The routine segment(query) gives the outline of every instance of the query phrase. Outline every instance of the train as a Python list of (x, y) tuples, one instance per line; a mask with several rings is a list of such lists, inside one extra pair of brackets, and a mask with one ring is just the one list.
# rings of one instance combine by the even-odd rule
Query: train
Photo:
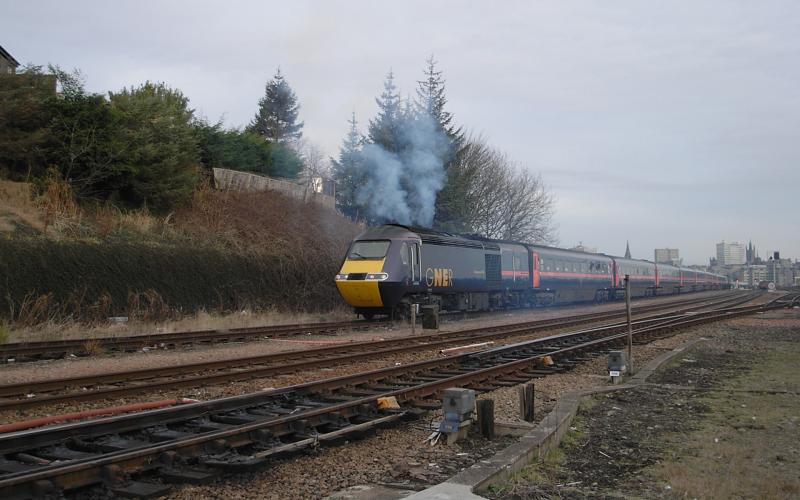
[(462, 312), (543, 306), (568, 303), (613, 301), (625, 298), (624, 276), (629, 276), (631, 297), (645, 297), (730, 288), (727, 277), (698, 270), (647, 261), (518, 242), (459, 235), (399, 224), (387, 224), (369, 228), (354, 238), (334, 281), (342, 297), (358, 314), (370, 319), (378, 315), (406, 315), (414, 304), (436, 305), (443, 312)]

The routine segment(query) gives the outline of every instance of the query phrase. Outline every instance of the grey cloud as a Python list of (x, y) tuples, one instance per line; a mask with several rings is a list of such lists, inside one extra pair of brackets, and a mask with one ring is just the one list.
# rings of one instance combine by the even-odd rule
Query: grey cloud
[[(792, 257), (800, 257), (800, 235), (790, 217), (778, 215), (792, 212), (800, 179), (800, 151), (797, 136), (800, 125), (800, 5), (796, 1), (682, 0), (671, 2), (506, 2), (502, 4), (453, 2), (188, 2), (5, 2), (2, 45), (20, 60), (83, 68), (90, 89), (103, 92), (151, 78), (182, 88), (198, 110), (213, 120), (223, 115), (230, 126), (249, 122), (266, 81), (279, 64), (300, 97), (306, 136), (335, 155), (353, 108), (362, 124), (375, 113), (374, 102), (387, 67), (393, 68), (403, 93), (412, 92), (427, 56), (434, 52), (447, 80), (449, 105), (459, 123), (485, 134), (492, 143), (532, 170), (541, 171), (559, 199), (557, 219), (564, 244), (580, 241), (613, 251), (630, 238), (634, 254), (650, 257), (653, 246), (678, 246), (689, 262), (705, 262), (717, 240), (753, 239), (761, 249), (775, 248)], [(597, 220), (598, 213), (615, 221)]]

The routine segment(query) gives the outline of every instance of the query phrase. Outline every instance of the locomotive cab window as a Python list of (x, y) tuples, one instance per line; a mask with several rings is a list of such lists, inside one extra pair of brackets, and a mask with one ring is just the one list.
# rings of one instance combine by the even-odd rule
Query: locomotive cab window
[(386, 255), (391, 242), (388, 241), (356, 241), (352, 245), (347, 258), (350, 260), (378, 260), (383, 259)]

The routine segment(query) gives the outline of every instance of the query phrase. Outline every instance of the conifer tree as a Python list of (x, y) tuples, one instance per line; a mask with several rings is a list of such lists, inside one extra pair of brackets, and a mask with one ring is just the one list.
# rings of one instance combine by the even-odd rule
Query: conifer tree
[(281, 73), (279, 68), (273, 78), (267, 83), (264, 97), (259, 100), (259, 109), (247, 130), (257, 134), (272, 142), (285, 144), (301, 139), (304, 122), (297, 121), (300, 106), (297, 101), (297, 97)]
[(365, 138), (358, 132), (358, 125), (354, 111), (349, 122), (350, 128), (340, 147), (338, 160), (331, 158), (332, 174), (336, 184), (336, 204), (341, 213), (355, 220), (363, 216), (357, 201), (357, 190), (361, 184), (363, 173), (363, 158), (361, 154)]
[(394, 82), (394, 76), (392, 70), (388, 74), (384, 83), (384, 90), (376, 100), (379, 109), (377, 117), (369, 121), (368, 135), (370, 142), (378, 145), (390, 152), (398, 152), (400, 148), (399, 125), (401, 117), (402, 111), (401, 107), (402, 103), (396, 86)]
[(445, 81), (442, 76), (442, 72), (436, 68), (437, 63), (432, 56), (426, 60), (427, 66), (424, 72), (425, 79), (418, 82), (416, 105), (420, 112), (425, 112), (432, 116), (444, 132), (453, 142), (453, 151), (457, 150), (464, 144), (464, 133), (461, 127), (456, 127), (453, 123), (453, 114), (445, 110), (447, 102), (445, 91)]
[(424, 73), (425, 79), (418, 81), (416, 104), (418, 112), (430, 115), (442, 131), (450, 140), (450, 147), (445, 157), (446, 181), (444, 187), (437, 195), (436, 205), (435, 226), (442, 230), (468, 232), (468, 209), (463, 202), (469, 182), (467, 173), (472, 169), (468, 167), (464, 168), (464, 164), (476, 156), (466, 150), (467, 143), (463, 129), (453, 124), (453, 114), (446, 110), (447, 103), (445, 82), (435, 60), (432, 56), (426, 60), (427, 65)]

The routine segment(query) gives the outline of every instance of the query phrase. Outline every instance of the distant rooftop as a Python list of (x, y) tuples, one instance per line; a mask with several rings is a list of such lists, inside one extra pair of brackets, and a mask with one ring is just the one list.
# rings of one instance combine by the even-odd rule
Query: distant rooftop
[(1, 46), (0, 47), (0, 56), (1, 56), (6, 59), (10, 62), (16, 67), (20, 64), (12, 55)]

